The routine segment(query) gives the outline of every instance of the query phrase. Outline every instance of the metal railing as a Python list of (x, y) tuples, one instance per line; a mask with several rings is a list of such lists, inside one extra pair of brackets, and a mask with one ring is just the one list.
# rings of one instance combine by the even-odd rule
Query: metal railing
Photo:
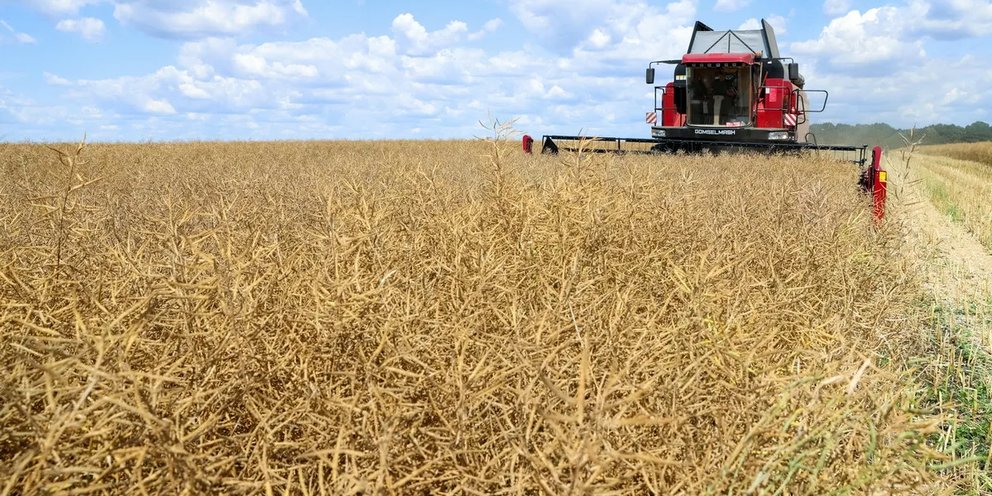
[[(788, 98), (782, 98), (780, 107), (772, 107), (756, 108), (751, 120), (752, 124), (756, 123), (759, 113), (766, 112), (777, 112), (783, 114), (792, 113), (794, 101), (796, 120), (796, 126), (808, 122), (808, 113), (819, 113), (824, 111), (830, 94), (825, 90), (806, 90), (797, 88), (788, 93)], [(654, 86), (654, 111), (656, 115), (656, 125), (661, 125), (665, 111), (670, 110), (678, 113), (678, 108), (674, 106), (664, 106), (664, 98), (668, 88), (664, 86)], [(807, 100), (801, 96), (810, 93), (820, 93), (824, 95), (823, 102), (819, 109), (812, 109), (806, 108)], [(760, 86), (758, 94), (764, 91), (766, 95), (770, 89), (783, 89), (783, 86)], [(786, 127), (784, 121), (782, 127)]]

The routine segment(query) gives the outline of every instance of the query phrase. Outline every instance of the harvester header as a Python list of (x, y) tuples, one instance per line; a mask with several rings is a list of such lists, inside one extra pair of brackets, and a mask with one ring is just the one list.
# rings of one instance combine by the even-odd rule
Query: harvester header
[[(880, 148), (872, 153), (872, 164), (868, 163), (868, 145), (855, 146), (819, 145), (810, 129), (808, 114), (824, 111), (829, 96), (826, 90), (807, 90), (805, 78), (800, 74), (799, 65), (793, 58), (781, 56), (772, 26), (762, 19), (759, 29), (717, 31), (701, 22), (696, 22), (686, 53), (680, 59), (651, 61), (645, 73), (645, 82), (654, 88), (654, 108), (645, 114), (645, 123), (650, 126), (650, 138), (629, 138), (544, 135), (541, 145), (543, 153), (557, 153), (561, 150), (577, 150), (577, 143), (592, 141), (601, 146), (589, 151), (626, 153), (648, 151), (658, 153), (745, 150), (782, 151), (825, 150), (841, 153), (864, 169), (864, 174), (880, 174), (884, 184), (884, 171), (880, 171)], [(654, 82), (661, 66), (674, 66), (671, 79), (659, 85)], [(526, 135), (523, 142), (524, 150), (530, 152), (534, 140)], [(815, 95), (819, 105), (810, 106), (810, 95)]]

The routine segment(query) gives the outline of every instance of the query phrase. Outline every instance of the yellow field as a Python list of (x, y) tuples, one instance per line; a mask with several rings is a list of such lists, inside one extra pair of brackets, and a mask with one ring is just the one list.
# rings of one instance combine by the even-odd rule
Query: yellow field
[(992, 142), (971, 144), (945, 145), (923, 147), (917, 151), (926, 155), (918, 155), (911, 160), (911, 170), (914, 177), (921, 181), (930, 199), (940, 211), (956, 222), (961, 222), (987, 249), (992, 250), (992, 189)]
[(980, 142), (978, 143), (961, 143), (941, 145), (931, 145), (919, 147), (918, 150), (927, 155), (936, 155), (981, 163), (992, 166), (992, 142)]
[(922, 403), (917, 277), (900, 258), (901, 236), (894, 226), (873, 229), (853, 166), (811, 157), (525, 157), (508, 145), (478, 142), (98, 144), (61, 158), (43, 146), (7, 145), (0, 159), (0, 481), (0, 494), (96, 492), (291, 494), (421, 493), (783, 493), (937, 493), (952, 490), (955, 461), (941, 432), (943, 417)]

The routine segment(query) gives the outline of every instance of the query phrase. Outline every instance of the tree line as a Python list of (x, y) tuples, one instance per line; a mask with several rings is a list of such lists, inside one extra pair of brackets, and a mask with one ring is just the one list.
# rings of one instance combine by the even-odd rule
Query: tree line
[[(898, 129), (884, 123), (866, 124), (845, 124), (824, 123), (811, 125), (811, 131), (819, 144), (862, 144), (879, 145), (885, 148), (897, 148), (905, 145), (899, 134), (909, 137), (909, 129)], [(924, 144), (968, 143), (973, 142), (992, 141), (992, 126), (985, 122), (977, 121), (964, 127), (951, 124), (936, 124), (916, 129), (915, 136), (919, 137), (925, 133)]]

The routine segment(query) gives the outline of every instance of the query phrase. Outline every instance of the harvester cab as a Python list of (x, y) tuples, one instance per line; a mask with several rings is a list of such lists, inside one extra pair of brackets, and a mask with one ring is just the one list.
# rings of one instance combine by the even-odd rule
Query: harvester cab
[(822, 107), (811, 110), (804, 79), (799, 72), (799, 66), (793, 59), (780, 56), (773, 28), (767, 21), (762, 20), (760, 29), (716, 31), (701, 22), (696, 22), (687, 52), (681, 59), (650, 62), (646, 75), (646, 83), (655, 85), (656, 65), (675, 64), (673, 79), (664, 85), (656, 85), (654, 110), (646, 114), (646, 122), (651, 125), (651, 136), (666, 141), (658, 149), (672, 151), (680, 149), (693, 150), (715, 141), (737, 143), (741, 147), (767, 146), (777, 143), (806, 143), (815, 141), (809, 131), (807, 112), (823, 111), (827, 95), (825, 91), (815, 91), (822, 95)]

